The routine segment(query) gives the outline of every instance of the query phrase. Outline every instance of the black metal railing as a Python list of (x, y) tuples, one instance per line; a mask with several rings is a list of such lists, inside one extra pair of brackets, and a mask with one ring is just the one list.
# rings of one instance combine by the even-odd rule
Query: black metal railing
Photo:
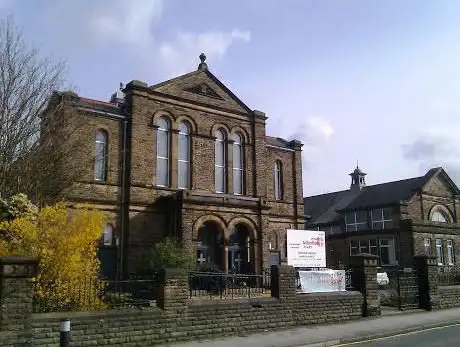
[(456, 267), (441, 267), (439, 268), (438, 269), (438, 275), (439, 285), (460, 285), (460, 269)]
[(349, 270), (345, 270), (345, 288), (347, 291), (351, 291), (356, 290), (353, 285), (353, 269), (347, 269)]
[(229, 298), (248, 298), (266, 296), (271, 295), (271, 278), (269, 270), (265, 270), (261, 275), (251, 274), (235, 274), (200, 272), (189, 272), (189, 289), (190, 297), (212, 297), (224, 299)]
[[(37, 284), (34, 293), (34, 312), (41, 312), (89, 311), (108, 309), (155, 306), (158, 289), (158, 281), (152, 277), (148, 279), (111, 280), (91, 279), (86, 279), (79, 281), (77, 285), (68, 286), (68, 287), (62, 285), (57, 289), (46, 291)], [(54, 296), (49, 294), (54, 292), (59, 294)], [(62, 293), (68, 293), (64, 297)]]

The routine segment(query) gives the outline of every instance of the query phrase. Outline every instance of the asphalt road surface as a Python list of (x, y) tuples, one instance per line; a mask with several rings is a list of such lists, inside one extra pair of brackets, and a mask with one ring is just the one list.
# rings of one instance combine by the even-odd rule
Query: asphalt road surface
[(397, 335), (390, 337), (361, 342), (347, 344), (343, 344), (338, 346), (349, 347), (413, 347), (411, 346), (420, 347), (456, 347), (460, 346), (460, 324), (428, 329), (410, 333)]

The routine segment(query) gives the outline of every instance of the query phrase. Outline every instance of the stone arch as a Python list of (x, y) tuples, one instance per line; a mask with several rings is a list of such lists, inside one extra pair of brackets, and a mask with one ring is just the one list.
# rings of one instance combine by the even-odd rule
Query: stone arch
[(175, 120), (176, 120), (174, 116), (171, 112), (164, 110), (160, 110), (156, 112), (155, 112), (151, 120), (151, 125), (154, 126), (157, 120), (162, 117), (167, 118), (170, 123), (171, 128), (174, 129), (176, 128), (175, 124)]
[(196, 134), (197, 132), (197, 125), (195, 121), (188, 116), (186, 115), (181, 115), (177, 117), (175, 121), (175, 129), (178, 129), (181, 122), (184, 121), (189, 125), (191, 134)]
[(221, 130), (224, 132), (225, 136), (227, 139), (231, 132), (229, 128), (225, 125), (221, 123), (216, 123), (211, 127), (211, 131), (210, 135), (211, 137), (215, 137), (215, 133), (217, 130)]
[(236, 134), (234, 133), (241, 135), (243, 142), (243, 144), (248, 144), (249, 142), (249, 136), (247, 132), (242, 128), (238, 126), (236, 126), (231, 129), (230, 134)]
[(429, 214), (429, 220), (432, 221), (437, 221), (432, 218), (438, 213), (442, 215), (446, 220), (447, 223), (452, 223), (453, 221), (453, 215), (449, 208), (446, 206), (438, 204), (436, 204), (430, 209)]
[(228, 237), (233, 228), (234, 227), (239, 224), (243, 225), (248, 229), (250, 237), (252, 240), (256, 240), (259, 238), (258, 235), (258, 229), (256, 224), (250, 219), (245, 217), (240, 217), (240, 216), (232, 219), (228, 224), (228, 226), (226, 230), (226, 239), (228, 239)]
[(200, 227), (204, 224), (208, 222), (212, 222), (218, 225), (219, 229), (220, 227), (223, 233), (224, 233), (224, 237), (226, 237), (226, 224), (225, 222), (220, 216), (212, 214), (205, 214), (207, 215), (203, 215), (196, 220), (193, 226), (193, 240), (196, 240), (198, 236), (198, 232)]

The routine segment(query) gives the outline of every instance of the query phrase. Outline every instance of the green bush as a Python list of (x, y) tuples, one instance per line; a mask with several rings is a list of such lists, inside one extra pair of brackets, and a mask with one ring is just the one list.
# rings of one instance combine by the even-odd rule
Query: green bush
[(167, 238), (162, 241), (154, 245), (154, 247), (145, 252), (139, 259), (139, 266), (141, 271), (151, 271), (155, 272), (163, 268), (173, 268), (192, 269), (194, 266), (194, 259), (185, 251), (177, 240), (169, 238)]

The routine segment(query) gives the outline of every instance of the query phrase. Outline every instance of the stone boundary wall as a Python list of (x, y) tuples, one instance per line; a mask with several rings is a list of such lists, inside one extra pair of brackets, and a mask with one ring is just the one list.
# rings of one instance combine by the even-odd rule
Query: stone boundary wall
[[(3, 266), (2, 289), (14, 279), (16, 293), (4, 289), (1, 293), (0, 312), (3, 319), (0, 323), (0, 346), (10, 347), (25, 346), (59, 346), (59, 325), (61, 319), (67, 318), (71, 320), (72, 347), (97, 346), (148, 346), (188, 340), (196, 340), (249, 333), (258, 331), (293, 327), (314, 324), (340, 322), (355, 319), (365, 315), (366, 293), (355, 291), (328, 293), (296, 294), (296, 283), (295, 268), (288, 266), (274, 266), (272, 270), (272, 297), (247, 299), (194, 301), (189, 299), (188, 286), (188, 275), (184, 270), (164, 269), (160, 277), (157, 307), (141, 309), (123, 309), (92, 312), (32, 313), (32, 287), (28, 285), (30, 280), (30, 273), (13, 273)], [(14, 317), (14, 326), (18, 330), (12, 331), (9, 317)], [(15, 268), (21, 269), (20, 261)], [(18, 325), (19, 314), (23, 317)]]
[(438, 286), (438, 295), (437, 302), (435, 306), (436, 309), (445, 309), (457, 307), (460, 307), (460, 285), (452, 285), (448, 286)]
[(61, 318), (70, 318), (71, 324), (73, 347), (82, 346), (147, 346), (180, 341), (195, 340), (234, 335), (271, 329), (278, 329), (310, 324), (329, 323), (361, 318), (363, 298), (359, 292), (341, 293), (305, 294), (297, 295), (293, 305), (281, 304), (277, 298), (211, 301), (188, 305), (186, 314), (169, 314), (158, 308), (140, 310), (115, 310), (93, 313), (70, 313), (34, 314), (31, 318), (32, 336), (30, 340), (32, 346), (59, 346), (59, 323)]

